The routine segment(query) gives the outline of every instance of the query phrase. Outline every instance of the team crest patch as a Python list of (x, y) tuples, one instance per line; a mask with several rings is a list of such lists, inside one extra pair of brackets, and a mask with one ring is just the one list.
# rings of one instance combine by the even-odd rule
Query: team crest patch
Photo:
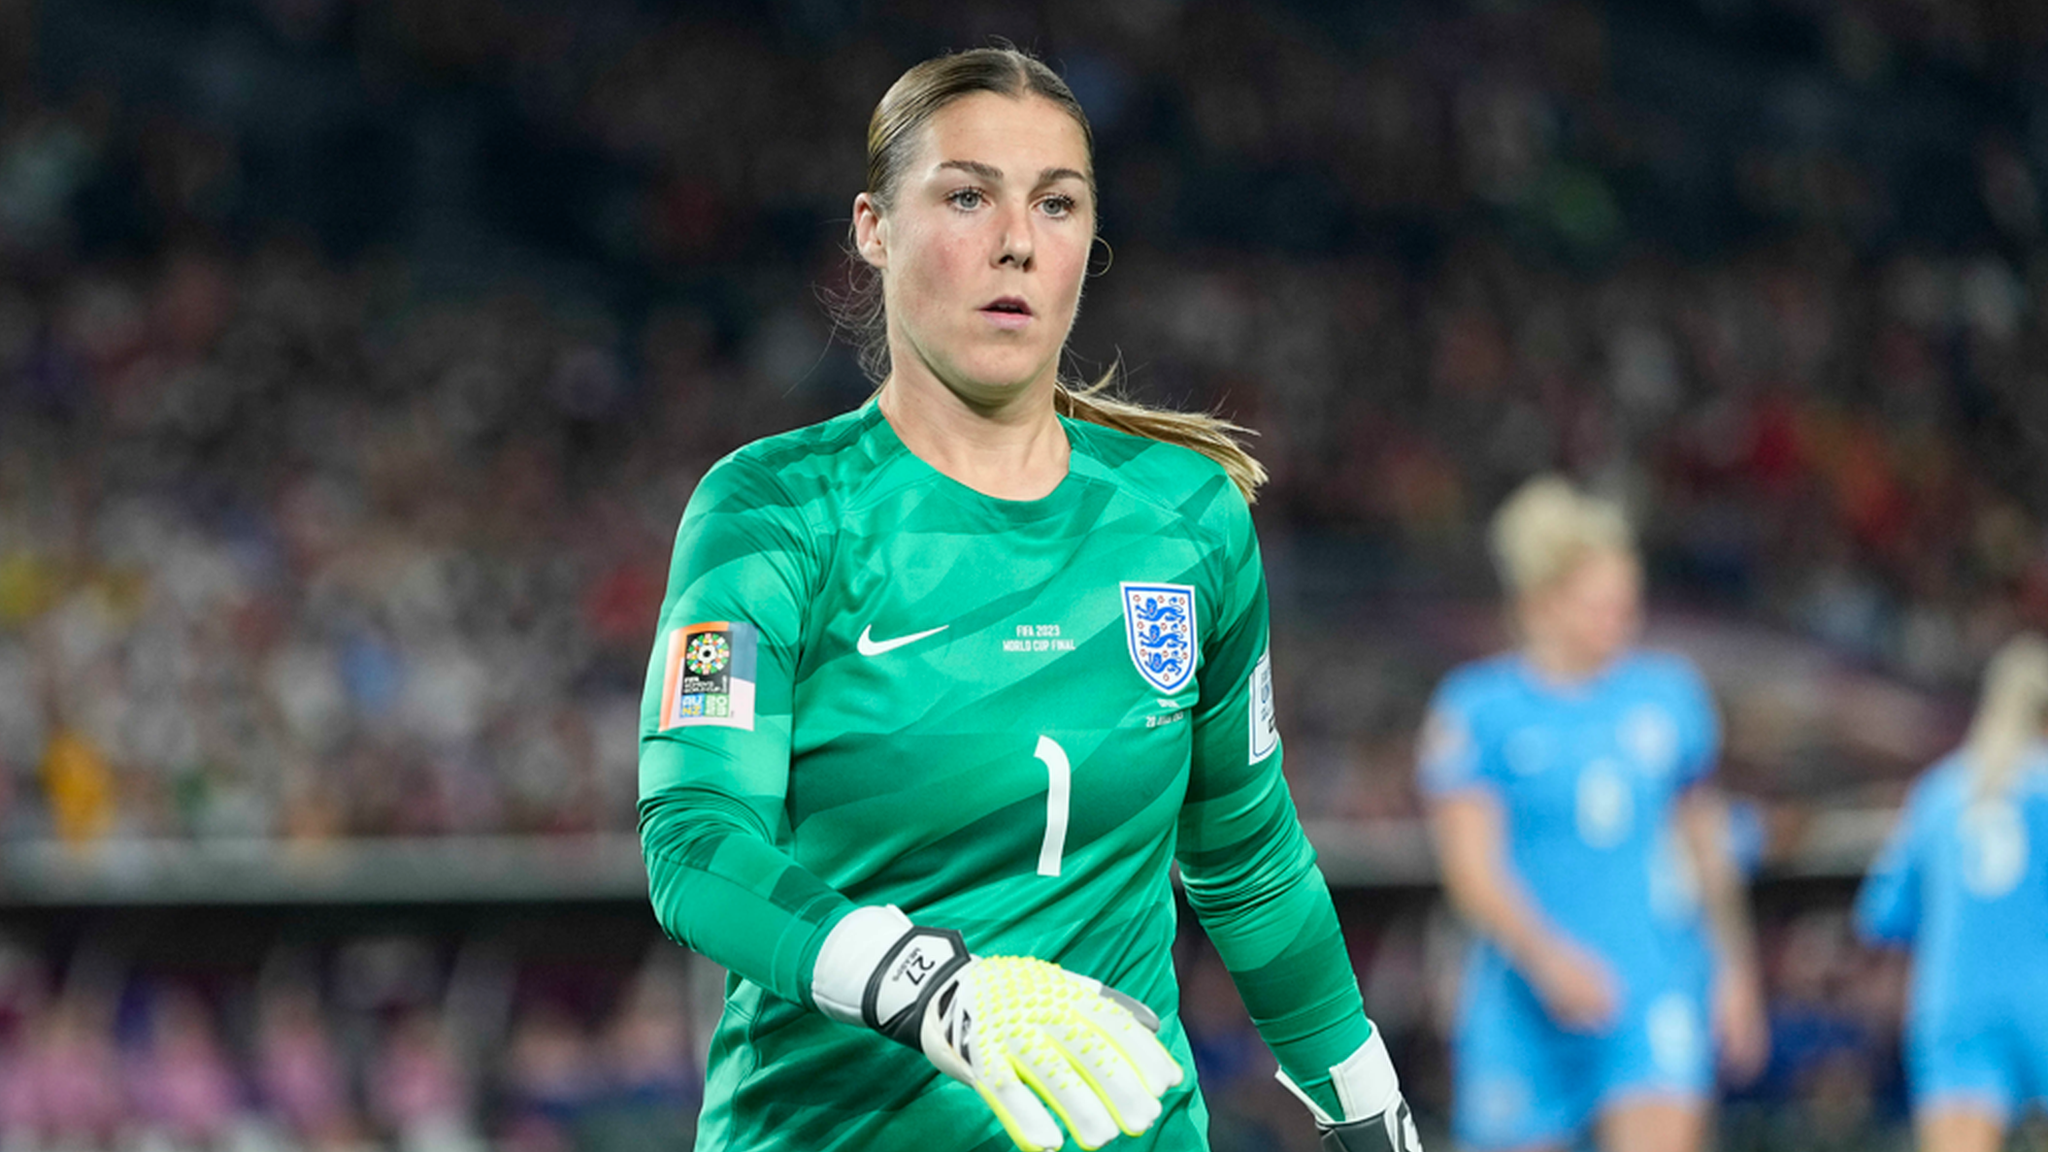
[(689, 726), (714, 726), (753, 730), (758, 633), (752, 625), (738, 622), (706, 622), (675, 629), (669, 634), (658, 730)]
[(1124, 582), (1120, 586), (1131, 657), (1145, 680), (1160, 693), (1171, 695), (1187, 685), (1193, 677), (1196, 662), (1197, 640), (1193, 587), (1180, 585)]

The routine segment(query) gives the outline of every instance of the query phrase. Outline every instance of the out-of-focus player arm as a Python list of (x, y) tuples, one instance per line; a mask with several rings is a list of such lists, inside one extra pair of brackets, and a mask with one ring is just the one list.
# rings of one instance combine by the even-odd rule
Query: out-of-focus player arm
[(1740, 1081), (1747, 1081), (1761, 1071), (1768, 1056), (1769, 1037), (1746, 889), (1741, 872), (1734, 860), (1726, 799), (1715, 785), (1702, 782), (1687, 790), (1679, 800), (1678, 820), (1694, 863), (1716, 961), (1714, 1016), (1724, 1065)]
[(1617, 1009), (1615, 981), (1602, 959), (1565, 936), (1544, 918), (1504, 858), (1505, 833), (1500, 802), (1490, 793), (1477, 789), (1436, 796), (1431, 805), (1430, 822), (1444, 888), (1452, 905), (1474, 930), (1487, 937), (1539, 992), (1552, 1015), (1568, 1027), (1593, 1030), (1608, 1023)]
[(1416, 1147), (1390, 1062), (1368, 1018), (1327, 887), (1288, 793), (1273, 713), (1265, 581), (1248, 508), (1219, 472), (1204, 520), (1221, 528), (1217, 602), (1210, 606), (1202, 642), (1201, 695), (1194, 721), (1193, 768), (1179, 824), (1178, 857), (1187, 898), (1233, 978), (1253, 1022), (1278, 1059), (1284, 1080), (1302, 1096), (1331, 1139), (1340, 1139), (1330, 1127), (1387, 1117), (1406, 1142), (1396, 1142), (1375, 1126), (1370, 1143), (1325, 1144), (1331, 1147)]
[[(784, 852), (793, 683), (798, 640), (816, 566), (801, 509), (762, 466), (734, 457), (708, 472), (691, 498), (679, 531), (643, 699), (640, 735), (640, 830), (655, 916), (670, 937), (785, 998), (809, 1005), (811, 968), (828, 930), (854, 906)], [(727, 689), (723, 692), (688, 692), (691, 687)]]
[(1694, 867), (1715, 962), (1712, 1020), (1722, 1065), (1738, 1082), (1746, 1082), (1762, 1071), (1769, 1054), (1769, 1030), (1743, 871), (1736, 861), (1727, 800), (1713, 780), (1721, 745), (1719, 716), (1706, 683), (1688, 662), (1679, 664), (1674, 711), (1678, 734), (1680, 784), (1675, 813), (1678, 831)]
[(1489, 940), (1538, 992), (1551, 1016), (1567, 1027), (1591, 1031), (1609, 1023), (1618, 1007), (1616, 981), (1603, 960), (1564, 934), (1544, 916), (1506, 857), (1506, 815), (1496, 788), (1498, 770), (1475, 734), (1469, 708), (1458, 686), (1448, 682), (1433, 701), (1419, 746), (1419, 782), (1429, 801), (1430, 825), (1443, 884), (1449, 901), (1472, 929)]
[(1923, 780), (1909, 796), (1886, 845), (1872, 863), (1859, 892), (1855, 907), (1855, 922), (1859, 935), (1869, 943), (1902, 946), (1913, 944), (1921, 922), (1922, 850), (1928, 787)]
[(1718, 787), (1703, 783), (1688, 790), (1679, 800), (1678, 819), (1698, 877), (1707, 922), (1718, 962), (1723, 965), (1755, 972), (1755, 944), (1743, 878), (1732, 856), (1732, 843), (1727, 800)]

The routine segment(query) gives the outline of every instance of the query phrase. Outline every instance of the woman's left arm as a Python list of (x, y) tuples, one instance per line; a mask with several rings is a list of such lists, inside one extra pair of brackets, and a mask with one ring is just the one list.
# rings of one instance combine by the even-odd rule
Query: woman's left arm
[(1206, 521), (1222, 528), (1215, 596), (1203, 629), (1200, 697), (1194, 720), (1191, 777), (1179, 822), (1177, 856), (1188, 901), (1232, 976), (1255, 1026), (1276, 1055), (1287, 1082), (1327, 1127), (1387, 1118), (1385, 1147), (1417, 1147), (1384, 1046), (1368, 1018), (1333, 905), (1288, 792), (1275, 725), (1265, 582), (1248, 508), (1219, 471)]
[(1746, 1082), (1761, 1072), (1769, 1056), (1769, 1033), (1744, 878), (1734, 859), (1726, 798), (1715, 784), (1701, 780), (1680, 795), (1676, 817), (1697, 876), (1715, 960), (1712, 1017), (1724, 1067), (1739, 1082)]
[(1769, 1054), (1769, 1033), (1749, 909), (1745, 876), (1735, 857), (1727, 800), (1712, 778), (1721, 752), (1721, 725), (1710, 687), (1689, 661), (1677, 660), (1673, 667), (1672, 695), (1665, 699), (1677, 728), (1677, 796), (1674, 815), (1679, 838), (1694, 866), (1714, 960), (1711, 1019), (1723, 1068), (1738, 1082), (1746, 1082), (1762, 1071)]

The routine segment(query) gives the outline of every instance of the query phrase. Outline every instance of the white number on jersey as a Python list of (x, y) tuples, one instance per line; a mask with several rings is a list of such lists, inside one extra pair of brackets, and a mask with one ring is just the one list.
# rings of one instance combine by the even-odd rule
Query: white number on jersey
[(1050, 737), (1041, 735), (1033, 754), (1045, 764), (1049, 777), (1046, 826), (1037, 868), (1038, 875), (1059, 877), (1069, 816), (1071, 766), (1065, 750)]
[(1991, 900), (2005, 896), (2015, 888), (2026, 871), (2029, 846), (2026, 827), (2017, 810), (2010, 802), (2001, 799), (1973, 804), (1963, 812), (1961, 823), (1963, 846), (1963, 878), (1966, 889), (1978, 899)]
[(1603, 849), (1616, 847), (1627, 840), (1632, 830), (1634, 813), (1634, 795), (1628, 781), (1614, 762), (1603, 760), (1589, 765), (1579, 776), (1577, 791), (1577, 829), (1581, 838), (1588, 846)]

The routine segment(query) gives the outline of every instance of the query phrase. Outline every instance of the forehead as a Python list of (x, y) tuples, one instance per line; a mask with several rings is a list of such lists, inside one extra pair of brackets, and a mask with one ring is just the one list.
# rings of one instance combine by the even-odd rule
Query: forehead
[(989, 92), (978, 92), (959, 98), (934, 113), (924, 128), (917, 169), (928, 170), (943, 162), (966, 160), (989, 164), (1003, 170), (1007, 177), (1032, 176), (1047, 168), (1066, 168), (1089, 173), (1091, 169), (1086, 139), (1079, 124), (1064, 108), (1038, 95), (1011, 97)]

